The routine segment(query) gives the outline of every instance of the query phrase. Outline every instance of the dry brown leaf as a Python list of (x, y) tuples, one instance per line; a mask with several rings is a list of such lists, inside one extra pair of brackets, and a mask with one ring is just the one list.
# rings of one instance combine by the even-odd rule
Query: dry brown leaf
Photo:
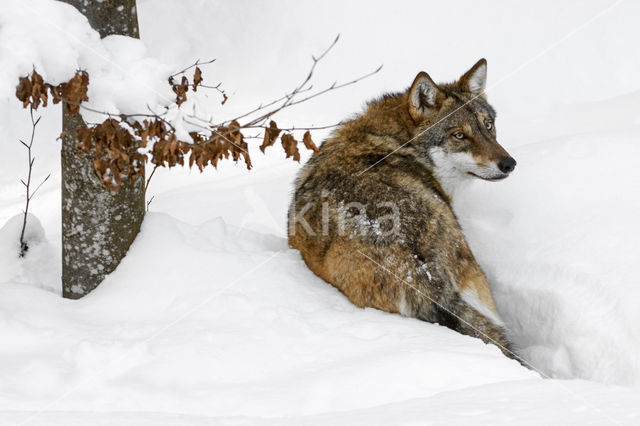
[(196, 67), (195, 70), (193, 80), (193, 90), (194, 92), (197, 91), (197, 87), (203, 80), (201, 71), (199, 67)]
[(273, 145), (277, 139), (280, 133), (280, 129), (278, 129), (277, 124), (271, 119), (269, 126), (265, 131), (263, 142), (259, 149), (264, 153), (266, 148)]
[(286, 158), (292, 157), (294, 161), (300, 162), (300, 154), (298, 148), (298, 143), (292, 135), (288, 133), (282, 135), (281, 140), (282, 145), (286, 154)]
[(318, 152), (319, 151), (317, 147), (313, 141), (311, 137), (310, 131), (306, 131), (303, 137), (303, 143), (307, 149), (312, 150), (313, 150), (314, 154)]

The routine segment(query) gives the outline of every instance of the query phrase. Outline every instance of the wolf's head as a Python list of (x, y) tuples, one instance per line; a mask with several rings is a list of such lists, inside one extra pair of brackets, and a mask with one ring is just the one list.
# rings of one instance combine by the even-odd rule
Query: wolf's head
[(490, 181), (505, 179), (514, 170), (516, 162), (496, 140), (495, 111), (487, 102), (484, 91), (486, 82), (487, 64), (485, 59), (481, 59), (455, 83), (436, 85), (426, 72), (419, 72), (408, 92), (409, 113), (416, 126), (414, 137), (420, 151), (429, 161), (437, 178), (447, 192), (451, 192), (459, 182), (472, 178), (478, 178)]

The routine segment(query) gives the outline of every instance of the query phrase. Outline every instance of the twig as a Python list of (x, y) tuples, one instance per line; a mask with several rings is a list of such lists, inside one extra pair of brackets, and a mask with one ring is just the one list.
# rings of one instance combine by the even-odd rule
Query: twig
[(304, 80), (290, 92), (277, 99), (271, 101), (266, 104), (262, 104), (253, 110), (213, 126), (220, 127), (225, 125), (233, 121), (237, 121), (264, 110), (281, 102), (282, 104), (268, 111), (246, 123), (242, 128), (261, 127), (270, 118), (275, 114), (287, 108), (307, 101), (331, 91), (340, 89), (356, 83), (362, 80), (378, 73), (382, 69), (382, 65), (372, 72), (365, 74), (350, 81), (338, 84), (336, 81), (329, 87), (311, 94), (304, 98), (300, 99), (295, 98), (301, 94), (312, 90), (313, 86), (308, 84), (311, 80), (318, 64), (332, 49), (337, 43), (340, 36), (338, 35), (328, 48), (324, 51), (318, 57), (312, 56), (313, 63)]
[[(147, 191), (150, 183), (151, 178), (152, 178), (156, 170), (159, 166), (156, 164), (153, 169), (148, 178), (146, 182), (145, 189), (145, 195)], [(150, 204), (150, 201), (149, 202)]]
[(70, 102), (66, 99), (63, 100), (69, 103), (79, 105), (82, 109), (107, 116), (110, 118), (119, 118), (121, 122), (123, 117), (129, 118), (130, 117), (141, 117), (154, 118), (160, 120), (170, 127), (173, 130), (175, 130), (174, 126), (168, 120), (164, 119), (163, 115), (156, 113), (147, 104), (147, 109), (151, 112), (148, 114), (143, 113), (123, 114), (117, 114), (104, 111), (97, 110), (86, 106), (81, 103)]
[[(233, 121), (238, 121), (241, 119), (251, 115), (257, 112), (265, 109), (273, 105), (286, 99), (291, 94), (286, 94), (281, 97), (271, 101), (265, 104), (261, 104), (254, 109), (248, 112), (226, 121), (221, 124), (229, 123)], [(298, 94), (305, 93), (312, 90), (313, 86), (309, 86), (309, 87), (302, 90), (298, 92)]]
[(271, 114), (267, 113), (270, 117), (274, 113), (287, 107), (287, 105), (294, 97), (302, 92), (311, 90), (313, 86), (305, 87), (311, 79), (318, 64), (335, 46), (340, 38), (340, 34), (338, 34), (334, 40), (318, 57), (312, 56), (312, 65), (305, 79), (289, 93), (273, 101), (264, 106), (260, 106), (254, 110), (232, 119), (219, 124), (218, 127), (235, 120), (236, 121), (260, 110), (264, 109), (281, 101), (284, 101), (283, 105)]
[(41, 118), (41, 116), (34, 120), (33, 107), (30, 107), (30, 115), (32, 126), (31, 138), (29, 144), (26, 143), (20, 139), (21, 144), (27, 148), (28, 156), (28, 164), (29, 164), (27, 180), (26, 183), (22, 178), (20, 181), (25, 187), (26, 193), (25, 208), (23, 211), (23, 223), (20, 238), (20, 257), (24, 257), (28, 249), (28, 246), (24, 238), (26, 228), (28, 212), (31, 200), (40, 188), (49, 178), (50, 174), (46, 176), (33, 192), (30, 191), (31, 187), (31, 182), (33, 167), (36, 158), (32, 156), (32, 149), (35, 133), (35, 129)]
[(153, 196), (147, 201), (146, 206), (146, 210), (148, 213), (150, 205), (154, 199), (156, 197), (154, 196)]
[(50, 174), (48, 174), (43, 180), (36, 188), (31, 194), (31, 198), (33, 198), (42, 185), (50, 178)]
[(222, 89), (219, 87), (223, 84), (220, 81), (217, 85), (213, 86), (208, 85), (200, 84), (196, 87), (200, 88), (204, 88), (217, 90), (220, 94), (224, 95), (227, 93)]
[[(341, 122), (336, 123), (329, 125), (318, 126), (298, 127), (295, 126), (287, 128), (279, 128), (280, 131), (285, 131), (289, 132), (305, 130), (323, 130), (332, 128), (337, 127), (345, 123), (341, 121)], [(263, 125), (256, 125), (252, 126), (242, 126), (246, 129), (254, 128), (265, 129), (265, 130), (269, 129), (269, 126)]]
[(207, 65), (212, 63), (216, 61), (216, 59), (215, 58), (208, 61), (202, 62), (200, 62), (200, 59), (197, 59), (196, 62), (180, 71), (173, 74), (169, 77), (174, 77), (200, 65)]
[(330, 91), (340, 89), (359, 82), (360, 81), (376, 74), (382, 69), (383, 65), (380, 65), (377, 69), (367, 74), (361, 76), (350, 81), (344, 83), (338, 84), (335, 82), (329, 87), (306, 97), (295, 101), (290, 102), (287, 106), (288, 107), (299, 104), (314, 98)]
[(289, 107), (302, 103), (331, 91), (339, 89), (356, 83), (377, 73), (382, 69), (382, 64), (374, 71), (344, 83), (338, 84), (335, 81), (331, 86), (327, 88), (312, 94), (304, 98), (300, 99), (294, 101), (294, 97), (297, 93), (289, 98), (288, 100), (279, 107), (260, 116), (247, 123), (246, 126), (251, 126), (259, 123), (263, 123), (275, 114)]
[[(241, 151), (249, 154), (245, 149), (238, 145), (233, 141), (226, 137), (226, 135), (231, 134), (239, 129), (234, 129), (228, 130), (224, 132), (220, 132), (217, 128), (213, 127), (206, 127), (194, 122), (190, 121), (183, 117), (184, 122), (193, 126), (198, 127), (203, 130), (216, 134), (224, 139), (232, 145)], [(197, 143), (191, 143), (184, 141), (181, 142), (188, 146), (195, 146), (200, 145)], [(192, 117), (197, 119), (197, 117)]]

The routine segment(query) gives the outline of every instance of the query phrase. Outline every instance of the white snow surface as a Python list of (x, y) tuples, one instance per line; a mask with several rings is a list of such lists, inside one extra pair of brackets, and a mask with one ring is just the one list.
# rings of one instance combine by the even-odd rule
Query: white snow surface
[[(628, 1), (552, 2), (411, 2), (389, 3), (325, 1), (234, 2), (138, 0), (142, 41), (113, 36), (101, 40), (77, 11), (52, 0), (5, 1), (0, 9), (0, 363), (0, 424), (24, 425), (362, 425), (640, 424), (640, 283), (634, 270), (640, 256), (640, 170), (635, 162), (640, 155), (640, 52), (638, 48), (640, 4)], [(504, 357), (497, 348), (439, 326), (370, 309), (360, 309), (312, 273), (286, 241), (286, 211), (298, 163), (285, 162), (277, 146), (264, 156), (252, 145), (253, 171), (229, 163), (201, 174), (182, 169), (156, 172), (149, 191), (153, 199), (141, 232), (118, 269), (93, 293), (77, 302), (60, 298), (59, 106), (44, 110), (36, 135), (34, 181), (53, 174), (31, 203), (26, 236), (31, 248), (24, 258), (18, 257), (24, 190), (18, 180), (26, 175), (26, 152), (17, 140), (28, 138), (31, 130), (28, 114), (13, 96), (17, 77), (35, 67), (51, 82), (64, 81), (79, 67), (90, 71), (90, 100), (96, 108), (127, 112), (165, 103), (167, 75), (200, 59), (218, 58), (203, 70), (206, 84), (221, 81), (231, 97), (223, 108), (216, 92), (202, 93), (189, 107), (231, 116), (284, 93), (307, 75), (311, 55), (320, 53), (339, 31), (342, 39), (318, 69), (316, 87), (346, 80), (386, 64), (381, 73), (343, 91), (332, 93), (280, 116), (279, 125), (334, 123), (361, 109), (363, 102), (387, 90), (403, 90), (422, 69), (438, 81), (455, 79), (480, 57), (488, 58), (488, 98), (498, 111), (498, 139), (519, 163), (511, 177), (500, 183), (476, 182), (457, 194), (454, 207), (474, 252), (491, 282), (498, 309), (519, 351), (538, 371), (531, 371)], [(317, 143), (327, 132), (314, 132)]]
[(24, 214), (21, 213), (9, 219), (0, 229), (0, 283), (11, 282), (37, 286), (42, 289), (51, 291), (57, 294), (61, 294), (59, 282), (60, 268), (58, 260), (58, 250), (46, 239), (45, 232), (38, 218), (31, 214), (27, 214), (27, 222), (25, 228), (24, 239), (27, 243), (26, 255), (18, 260), (16, 254), (20, 254), (20, 236), (24, 221)]

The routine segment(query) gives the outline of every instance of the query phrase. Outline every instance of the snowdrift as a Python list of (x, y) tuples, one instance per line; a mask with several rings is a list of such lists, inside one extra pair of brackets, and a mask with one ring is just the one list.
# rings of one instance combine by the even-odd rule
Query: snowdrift
[[(387, 8), (361, 4), (286, 2), (287, 14), (263, 4), (236, 2), (231, 5), (205, 1), (139, 0), (142, 42), (117, 38), (98, 41), (83, 18), (65, 6), (36, 0), (8, 2), (0, 14), (0, 70), (0, 301), (0, 423), (49, 425), (166, 424), (280, 425), (551, 424), (638, 424), (640, 420), (640, 313), (640, 283), (634, 270), (639, 258), (640, 171), (635, 160), (640, 154), (640, 102), (637, 4), (625, 2), (559, 44), (553, 44), (612, 4), (596, 1), (577, 8), (550, 2), (487, 7), (471, 1)], [(46, 111), (36, 136), (36, 177), (53, 175), (33, 203), (27, 234), (33, 244), (26, 258), (15, 257), (21, 217), (21, 147), (17, 141), (30, 131), (28, 116), (14, 98), (12, 79), (35, 64), (50, 79), (63, 79), (73, 71), (60, 64), (94, 65), (96, 97), (104, 101), (99, 107), (125, 111), (137, 106), (118, 96), (130, 67), (145, 81), (163, 80), (166, 69), (179, 69), (199, 58), (219, 57), (210, 79), (235, 89), (225, 107), (231, 115), (282, 93), (306, 71), (309, 55), (323, 49), (337, 32), (342, 32), (342, 53), (328, 59), (318, 85), (386, 65), (378, 80), (367, 80), (335, 97), (302, 106), (286, 119), (293, 123), (322, 124), (337, 122), (360, 108), (363, 101), (385, 90), (400, 90), (423, 68), (437, 80), (450, 79), (481, 56), (489, 58), (489, 99), (501, 114), (497, 122), (499, 140), (519, 162), (513, 176), (501, 183), (476, 182), (459, 194), (455, 207), (473, 251), (486, 272), (511, 338), (539, 374), (505, 358), (497, 348), (439, 326), (351, 305), (344, 296), (311, 273), (285, 240), (286, 211), (297, 164), (284, 162), (276, 152), (263, 157), (254, 146), (252, 173), (228, 163), (199, 175), (185, 170), (157, 171), (149, 191), (154, 198), (142, 230), (122, 264), (95, 292), (78, 302), (59, 298), (60, 215), (59, 170), (59, 108)], [(447, 30), (451, 23), (436, 19), (425, 29), (423, 18), (458, 11), (458, 29), (450, 43), (423, 43), (427, 36)], [(141, 85), (138, 100), (149, 97), (161, 104), (165, 92)], [(400, 21), (393, 32), (371, 32), (370, 22)], [(24, 26), (20, 23), (47, 16), (51, 25)], [(409, 50), (397, 48), (409, 40), (420, 41)], [(474, 25), (483, 20), (492, 23), (479, 33)], [(308, 16), (313, 16), (317, 31), (309, 32)], [(341, 14), (326, 11), (339, 4)], [(34, 16), (34, 6), (48, 13)]]

